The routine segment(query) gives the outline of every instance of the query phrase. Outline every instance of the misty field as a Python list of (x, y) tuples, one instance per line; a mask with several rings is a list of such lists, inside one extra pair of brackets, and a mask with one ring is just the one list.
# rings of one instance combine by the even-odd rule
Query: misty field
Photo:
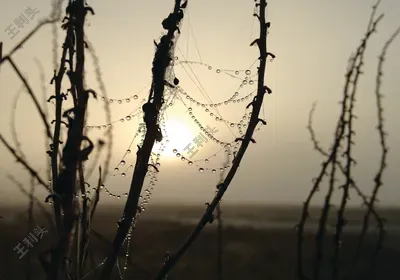
[[(299, 208), (284, 206), (276, 207), (227, 205), (222, 208), (224, 217), (223, 240), (223, 279), (295, 279), (296, 245), (295, 225), (298, 218)], [(174, 250), (180, 246), (192, 229), (192, 225), (204, 210), (201, 206), (184, 206), (152, 205), (139, 221), (133, 235), (128, 266), (124, 279), (152, 279), (162, 265), (165, 252)], [(5, 218), (1, 220), (1, 254), (0, 258), (2, 279), (26, 279), (28, 257), (32, 260), (31, 279), (39, 279), (39, 273), (42, 278), (44, 274), (38, 259), (38, 254), (51, 246), (53, 233), (43, 218), (37, 215), (37, 224), (43, 223), (49, 231), (21, 260), (12, 249), (31, 231), (27, 227), (25, 213), (12, 209), (2, 209)], [(212, 223), (199, 237), (173, 271), (168, 275), (168, 279), (217, 279), (217, 235), (216, 226)], [(376, 272), (380, 279), (398, 279), (400, 255), (400, 210), (392, 209), (381, 209), (382, 216), (388, 220), (388, 233), (382, 250), (377, 261)], [(105, 258), (113, 236), (117, 228), (115, 223), (118, 219), (121, 210), (118, 206), (100, 207), (93, 223), (94, 237), (89, 249), (89, 266), (97, 266)], [(351, 279), (373, 279), (373, 274), (364, 263), (369, 262), (376, 240), (372, 227), (362, 251), (362, 258), (356, 270), (358, 275)], [(356, 243), (357, 233), (352, 231), (345, 234), (342, 245), (341, 264), (344, 271), (347, 267)], [(308, 231), (305, 238), (306, 249), (306, 266), (311, 267), (314, 256), (314, 232)], [(357, 228), (361, 223), (362, 212), (349, 208), (349, 228)], [(99, 269), (82, 279), (97, 279)], [(120, 260), (121, 271), (124, 264), (125, 253), (121, 251)], [(117, 269), (114, 268), (112, 279), (119, 279)], [(317, 209), (311, 209), (311, 213), (318, 214)], [(332, 242), (331, 234), (325, 242)], [(330, 254), (328, 245), (325, 254)], [(311, 223), (316, 223), (311, 216)], [(101, 232), (101, 237), (95, 234)], [(92, 268), (86, 268), (88, 273)]]

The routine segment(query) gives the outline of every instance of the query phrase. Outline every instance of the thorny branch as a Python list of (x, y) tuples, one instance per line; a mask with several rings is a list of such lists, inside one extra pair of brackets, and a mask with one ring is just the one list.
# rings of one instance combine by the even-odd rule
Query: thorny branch
[(242, 143), (235, 157), (231, 168), (222, 184), (219, 184), (219, 188), (217, 193), (211, 203), (209, 203), (202, 217), (188, 238), (177, 252), (169, 257), (156, 277), (155, 280), (162, 280), (166, 275), (180, 259), (208, 223), (212, 222), (213, 218), (213, 213), (235, 175), (242, 159), (247, 149), (250, 142), (255, 142), (252, 137), (255, 129), (260, 120), (259, 115), (265, 93), (272, 93), (271, 89), (264, 85), (266, 62), (268, 54), (267, 51), (267, 32), (270, 26), (270, 22), (266, 22), (265, 13), (267, 4), (265, 0), (260, 0), (260, 3), (256, 3), (256, 7), (259, 7), (259, 14), (253, 14), (258, 18), (260, 25), (260, 29), (259, 38), (254, 41), (251, 45), (257, 43), (260, 53), (260, 65), (258, 69), (258, 80), (257, 95), (252, 104), (253, 108), (249, 124), (244, 137), (239, 139)]
[[(309, 118), (309, 123), (308, 127), (314, 147), (318, 152), (328, 158), (322, 165), (321, 173), (317, 177), (313, 179), (314, 184), (304, 204), (300, 222), (297, 227), (297, 235), (298, 239), (297, 248), (298, 277), (301, 279), (310, 279), (304, 275), (302, 253), (303, 255), (303, 243), (304, 227), (309, 214), (308, 210), (310, 202), (314, 195), (319, 189), (320, 184), (327, 173), (328, 166), (331, 165), (329, 187), (319, 222), (319, 226), (316, 238), (316, 255), (314, 269), (313, 279), (317, 280), (320, 276), (321, 262), (323, 257), (324, 237), (326, 233), (326, 226), (329, 210), (331, 206), (331, 197), (334, 189), (335, 177), (335, 170), (337, 165), (345, 178), (345, 183), (341, 186), (343, 193), (337, 217), (336, 230), (334, 237), (334, 254), (332, 262), (333, 271), (332, 275), (332, 279), (337, 279), (339, 275), (338, 261), (343, 229), (347, 222), (344, 218), (344, 214), (349, 196), (349, 189), (354, 188), (368, 208), (368, 212), (374, 216), (378, 223), (378, 227), (381, 233), (383, 232), (383, 225), (382, 220), (366, 197), (357, 186), (351, 175), (352, 166), (356, 163), (352, 155), (351, 145), (354, 145), (352, 138), (355, 134), (353, 127), (353, 120), (356, 116), (353, 111), (354, 110), (355, 98), (359, 78), (362, 73), (363, 59), (367, 43), (370, 37), (376, 30), (376, 26), (383, 16), (381, 15), (375, 19), (375, 14), (380, 1), (379, 0), (373, 8), (368, 26), (367, 32), (356, 52), (350, 59), (345, 83), (341, 114), (336, 129), (334, 142), (329, 153), (325, 151), (320, 147), (313, 130), (311, 121), (315, 108), (315, 103), (311, 110)], [(343, 156), (346, 161), (346, 166), (342, 165), (337, 157), (343, 138), (348, 139), (345, 141), (346, 147)]]
[(179, 25), (184, 15), (184, 10), (187, 4), (187, 1), (181, 5), (181, 0), (175, 0), (175, 4), (173, 12), (162, 23), (163, 27), (168, 31), (166, 35), (162, 36), (158, 45), (153, 62), (152, 75), (153, 73), (153, 79), (148, 101), (143, 105), (144, 117), (144, 121), (146, 125), (146, 135), (142, 147), (138, 146), (137, 159), (135, 166), (130, 189), (120, 224), (113, 242), (112, 248), (105, 262), (100, 278), (102, 280), (106, 280), (110, 279), (111, 273), (119, 252), (133, 221), (136, 216), (139, 198), (148, 168), (149, 159), (156, 139), (160, 141), (160, 129), (158, 123), (160, 110), (164, 102), (165, 73), (170, 64), (173, 59), (171, 56), (171, 51), (175, 42), (175, 31), (179, 31)]

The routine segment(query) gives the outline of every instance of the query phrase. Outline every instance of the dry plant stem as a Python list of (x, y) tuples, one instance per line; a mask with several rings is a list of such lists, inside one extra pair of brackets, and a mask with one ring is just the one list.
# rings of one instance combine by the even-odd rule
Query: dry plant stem
[[(314, 180), (314, 184), (304, 204), (300, 221), (297, 227), (297, 271), (299, 279), (310, 279), (305, 276), (303, 268), (303, 240), (305, 223), (309, 215), (309, 206), (314, 194), (318, 191), (323, 178), (327, 174), (327, 169), (330, 164), (336, 165), (337, 161), (336, 159), (340, 144), (344, 135), (347, 122), (345, 118), (348, 110), (348, 100), (350, 99), (349, 90), (351, 87), (352, 83), (351, 79), (356, 71), (359, 70), (357, 63), (358, 59), (365, 49), (367, 41), (372, 34), (375, 26), (383, 16), (380, 16), (376, 21), (372, 21), (374, 16), (376, 8), (374, 8), (371, 17), (369, 26), (373, 26), (368, 31), (363, 40), (356, 53), (350, 61), (349, 69), (346, 75), (342, 104), (341, 114), (338, 121), (335, 135), (335, 139), (331, 149), (331, 152), (328, 156), (327, 160), (323, 162), (321, 170), (319, 174)], [(321, 261), (321, 256), (319, 250), (323, 250), (317, 248), (316, 262)], [(314, 270), (314, 276), (318, 280), (319, 272), (319, 268), (315, 267)], [(321, 234), (317, 236), (317, 245), (324, 243), (319, 239), (325, 236)], [(326, 229), (319, 228), (319, 233)], [(325, 225), (320, 222), (321, 227)], [(331, 176), (331, 183), (334, 179)], [(330, 205), (325, 203), (325, 207)]]
[(48, 186), (47, 185), (37, 172), (20, 156), (16, 153), (16, 152), (4, 138), (0, 133), (0, 140), (11, 153), (19, 163), (21, 163), (25, 168), (39, 183), (41, 185), (47, 189), (45, 190), (48, 190)]
[[(62, 81), (65, 73), (66, 67), (66, 58), (68, 50), (70, 54), (74, 52), (73, 37), (73, 30), (71, 26), (68, 26), (66, 38), (62, 47), (63, 49), (60, 66), (57, 74), (53, 78), (52, 82), (54, 82), (55, 91), (55, 95), (49, 98), (55, 97), (55, 123), (52, 147), (51, 159), (52, 173), (52, 178), (53, 192), (57, 192), (57, 182), (59, 166), (58, 163), (58, 152), (60, 144), (61, 125), (62, 123), (61, 116), (62, 118), (62, 103), (64, 98), (61, 92)], [(61, 233), (61, 207), (60, 202), (57, 198), (54, 202), (54, 209), (57, 231), (60, 236)], [(73, 71), (71, 57), (70, 58), (70, 70)]]
[(252, 137), (257, 124), (260, 122), (259, 115), (266, 89), (264, 82), (267, 55), (267, 35), (268, 23), (266, 22), (265, 13), (267, 4), (265, 0), (260, 0), (259, 7), (259, 15), (256, 15), (259, 20), (260, 26), (260, 33), (257, 42), (260, 53), (260, 64), (258, 72), (258, 80), (257, 95), (252, 104), (253, 109), (249, 124), (243, 139), (241, 139), (242, 143), (233, 161), (232, 166), (222, 184), (220, 184), (217, 194), (207, 208), (204, 214), (192, 232), (179, 250), (169, 258), (155, 278), (157, 280), (162, 280), (165, 276), (176, 264), (208, 223), (212, 221), (214, 211), (235, 175), (250, 142), (253, 141)]
[(22, 74), (19, 69), (10, 56), (7, 57), (2, 59), (4, 60), (8, 60), (12, 67), (19, 77), (23, 83), (27, 90), (35, 105), (44, 125), (45, 125), (47, 137), (52, 138), (50, 130), (50, 127), (46, 119), (46, 117), (36, 97), (33, 92), (33, 91), (25, 77)]
[(76, 186), (77, 176), (76, 172), (82, 159), (80, 149), (83, 138), (83, 131), (88, 99), (88, 91), (85, 91), (83, 84), (84, 74), (84, 63), (85, 59), (84, 50), (84, 23), (87, 10), (84, 4), (84, 0), (78, 0), (70, 2), (69, 9), (70, 23), (74, 28), (76, 51), (76, 64), (75, 71), (69, 74), (73, 81), (72, 86), (76, 91), (76, 103), (73, 109), (74, 114), (74, 118), (69, 118), (68, 138), (65, 146), (63, 150), (63, 167), (60, 172), (56, 182), (57, 192), (62, 191), (61, 202), (64, 215), (63, 220), (62, 231), (57, 246), (53, 252), (51, 269), (47, 279), (50, 280), (59, 280), (65, 273), (65, 269), (63, 265), (63, 258), (67, 257), (72, 237), (72, 232), (76, 218), (74, 203), (74, 195)]
[(346, 136), (347, 140), (347, 147), (344, 154), (346, 159), (345, 176), (346, 180), (344, 185), (342, 198), (337, 217), (336, 230), (334, 241), (333, 272), (332, 279), (338, 279), (339, 275), (339, 260), (340, 244), (344, 227), (347, 222), (344, 218), (344, 214), (348, 199), (349, 199), (349, 189), (352, 183), (351, 172), (352, 167), (356, 162), (352, 156), (352, 152), (351, 148), (354, 143), (352, 139), (355, 134), (353, 127), (353, 121), (355, 117), (354, 112), (355, 97), (357, 92), (357, 87), (360, 76), (362, 73), (361, 68), (364, 63), (364, 55), (366, 48), (367, 42), (371, 34), (376, 31), (376, 27), (379, 21), (382, 19), (383, 15), (380, 15), (375, 21), (373, 17), (378, 6), (374, 6), (372, 16), (370, 20), (369, 28), (358, 50), (359, 55), (354, 58), (358, 62), (354, 67), (354, 75), (352, 83), (353, 87), (350, 97), (350, 102), (347, 114), (348, 114), (348, 118), (346, 122), (348, 133)]
[[(216, 217), (217, 221), (217, 236), (218, 234), (217, 243), (218, 252), (217, 257), (217, 272), (218, 278), (219, 280), (223, 280), (223, 223), (221, 205), (221, 200), (218, 204), (216, 209), (217, 211)], [(230, 161), (230, 158), (229, 153), (230, 155), (232, 149), (228, 148), (228, 152), (224, 166), (228, 166)], [(224, 173), (220, 173), (220, 177), (219, 179), (218, 186), (223, 183), (224, 175)]]
[(16, 127), (16, 113), (17, 109), (18, 101), (21, 95), (22, 91), (22, 89), (20, 89), (17, 93), (14, 98), (14, 103), (13, 101), (11, 116), (10, 127), (12, 139), (14, 143), (16, 152), (22, 157), (20, 158), (26, 159), (26, 157), (21, 147), (21, 143), (20, 143)]
[[(357, 185), (353, 178), (351, 181), (351, 188), (353, 188), (359, 197), (362, 199), (363, 203), (374, 217), (377, 223), (378, 233), (377, 252), (381, 246), (383, 240), (384, 234), (384, 220), (380, 216), (376, 210), (374, 206), (371, 207), (368, 197), (363, 193)], [(319, 146), (319, 142), (318, 142), (313, 128), (312, 121), (313, 115), (315, 111), (316, 103), (314, 103), (310, 112), (309, 116), (308, 129), (315, 149), (323, 155), (328, 157), (329, 155), (323, 148)], [(352, 275), (351, 274), (354, 269), (359, 257), (359, 252), (361, 245), (362, 241), (358, 238), (358, 249), (356, 249), (355, 258), (354, 256), (353, 264), (350, 270), (346, 276)], [(345, 173), (345, 169), (341, 162), (337, 160), (337, 164), (339, 169), (344, 176)], [(369, 226), (368, 224), (363, 226), (365, 233)]]
[(38, 24), (29, 34), (22, 39), (20, 43), (19, 43), (6, 55), (2, 57), (0, 57), (0, 67), (4, 61), (8, 59), (28, 41), (37, 31), (41, 29), (44, 25), (58, 22), (61, 19), (59, 18), (55, 18), (53, 19), (49, 19), (43, 20), (40, 22)]
[[(382, 50), (380, 55), (377, 69), (375, 89), (377, 112), (378, 124), (377, 129), (379, 134), (381, 150), (380, 166), (374, 179), (375, 185), (370, 199), (367, 203), (369, 207), (368, 207), (364, 217), (362, 229), (357, 244), (356, 251), (352, 267), (354, 267), (359, 258), (360, 250), (369, 226), (370, 218), (371, 214), (374, 215), (374, 205), (377, 199), (377, 195), (381, 186), (383, 185), (382, 178), (384, 170), (387, 165), (387, 157), (388, 149), (386, 141), (386, 133), (384, 129), (384, 124), (382, 98), (381, 90), (383, 71), (383, 66), (388, 49), (392, 43), (400, 33), (400, 26), (386, 42)], [(378, 219), (379, 236), (374, 256), (376, 257), (380, 249), (384, 237), (383, 224), (383, 219)]]
[(113, 242), (112, 248), (107, 257), (101, 273), (100, 280), (109, 280), (116, 260), (133, 220), (136, 216), (139, 198), (143, 185), (144, 180), (147, 172), (149, 159), (156, 139), (158, 126), (157, 121), (159, 117), (159, 111), (163, 102), (164, 87), (166, 70), (170, 65), (171, 59), (170, 54), (175, 32), (180, 22), (183, 17), (183, 10), (181, 8), (181, 0), (175, 0), (175, 4), (173, 14), (177, 16), (181, 12), (182, 17), (173, 22), (173, 26), (169, 28), (167, 34), (162, 37), (156, 51), (152, 69), (153, 77), (152, 88), (149, 96), (149, 100), (147, 104), (153, 110), (145, 112), (146, 133), (143, 146), (138, 148), (137, 154), (137, 158), (131, 183), (129, 194), (125, 206), (122, 219)]
[[(40, 82), (41, 86), (42, 100), (43, 112), (47, 121), (48, 121), (49, 111), (48, 113), (47, 101), (47, 97), (46, 86), (44, 70), (42, 65), (39, 60), (35, 58), (35, 62), (38, 68), (40, 75)], [(51, 180), (51, 159), (46, 154), (46, 172), (47, 178), (50, 183)], [(50, 139), (47, 137), (45, 137), (45, 149), (47, 150), (50, 145)]]

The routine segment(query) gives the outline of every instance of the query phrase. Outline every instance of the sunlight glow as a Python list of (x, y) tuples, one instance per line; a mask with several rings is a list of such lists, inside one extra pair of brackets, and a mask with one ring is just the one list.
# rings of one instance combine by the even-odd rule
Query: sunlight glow
[[(169, 141), (167, 144), (165, 139), (161, 142), (165, 144), (165, 148), (161, 155), (170, 157), (177, 156), (173, 152), (174, 149), (176, 149), (183, 154), (185, 148), (193, 139), (193, 134), (189, 127), (179, 120), (175, 119), (168, 119), (165, 124), (165, 129), (167, 133), (167, 138)], [(153, 148), (153, 152), (156, 153), (158, 152), (161, 144), (160, 143), (156, 143)]]

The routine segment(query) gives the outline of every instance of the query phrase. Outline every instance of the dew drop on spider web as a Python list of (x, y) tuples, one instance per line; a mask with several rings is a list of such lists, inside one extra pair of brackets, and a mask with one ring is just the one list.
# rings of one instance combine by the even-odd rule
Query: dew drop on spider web
[(178, 56), (175, 56), (174, 59), (177, 60), (179, 59)]
[(126, 176), (126, 173), (122, 173), (121, 176), (124, 177)]
[(123, 160), (119, 163), (122, 165), (125, 165), (126, 162)]
[(235, 125), (236, 124), (232, 123), (231, 122), (230, 127), (234, 127)]
[(105, 101), (105, 97), (102, 97), (101, 100), (104, 101)]
[(132, 97), (136, 100), (139, 98), (137, 97), (139, 96), (135, 95)]
[(221, 71), (222, 70), (218, 69), (217, 68), (216, 73), (220, 73)]
[(207, 159), (205, 159), (205, 162), (208, 163), (210, 161)]
[(254, 84), (254, 81), (253, 80), (249, 80), (249, 84), (252, 85)]
[(110, 98), (109, 103), (113, 103), (114, 101), (115, 100), (111, 99)]
[(127, 154), (131, 153), (131, 150), (129, 148), (126, 152)]
[(130, 99), (128, 97), (125, 101), (128, 103), (130, 102)]
[(179, 153), (177, 153), (176, 156), (179, 157), (182, 155)]
[(115, 168), (114, 171), (117, 172), (119, 171), (119, 168)]
[(173, 149), (173, 153), (177, 153), (177, 149)]
[(188, 161), (188, 165), (190, 166), (194, 163), (192, 161)]
[(235, 74), (238, 75), (239, 73), (239, 71), (235, 71)]
[(246, 85), (247, 84), (247, 80), (243, 80), (242, 83), (244, 85)]
[(212, 173), (216, 173), (216, 169), (212, 169)]
[(126, 119), (128, 121), (130, 121), (131, 120), (131, 116), (127, 116)]
[(186, 159), (186, 158), (182, 156), (181, 159), (183, 161), (187, 160)]
[(207, 67), (209, 68), (207, 69), (212, 70), (212, 67), (210, 66)]
[(118, 100), (118, 104), (122, 104), (122, 100)]
[(245, 71), (246, 76), (247, 75), (250, 75), (251, 73), (251, 69), (250, 71), (249, 69)]
[(202, 172), (200, 173), (204, 172), (204, 168), (199, 168), (199, 172)]

